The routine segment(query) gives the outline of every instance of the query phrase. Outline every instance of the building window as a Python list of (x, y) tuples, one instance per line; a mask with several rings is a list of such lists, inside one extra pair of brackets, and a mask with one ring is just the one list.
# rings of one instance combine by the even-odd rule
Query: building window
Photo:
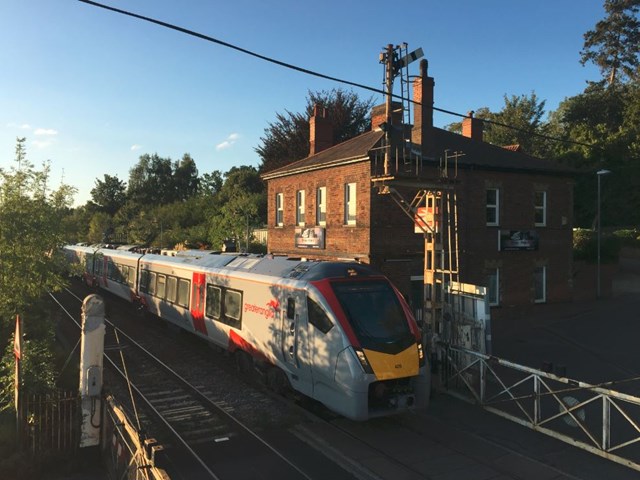
[(498, 306), (500, 298), (499, 283), (499, 268), (488, 269), (490, 270), (487, 276), (487, 299), (490, 306)]
[(276, 215), (275, 222), (276, 226), (283, 226), (283, 206), (284, 202), (283, 197), (283, 193), (277, 193), (276, 196)]
[(535, 212), (535, 226), (546, 226), (546, 202), (547, 200), (546, 191), (535, 191), (535, 202), (534, 206)]
[(546, 269), (545, 265), (540, 267), (536, 267), (534, 271), (534, 303), (546, 303)]
[(345, 184), (344, 197), (344, 225), (356, 225), (356, 183)]
[(326, 187), (320, 187), (317, 189), (316, 200), (316, 219), (317, 225), (322, 226), (326, 225)]
[(492, 189), (486, 189), (486, 226), (499, 226), (499, 189)]
[(298, 190), (296, 194), (296, 225), (303, 226), (305, 225), (305, 190)]

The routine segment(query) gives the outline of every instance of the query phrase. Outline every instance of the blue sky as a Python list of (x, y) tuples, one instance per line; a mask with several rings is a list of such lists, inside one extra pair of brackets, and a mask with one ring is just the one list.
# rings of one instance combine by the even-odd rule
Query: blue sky
[[(195, 160), (200, 173), (229, 170), (233, 165), (259, 165), (254, 149), (277, 112), (303, 111), (308, 91), (329, 90), (341, 85), (283, 68), (212, 43), (73, 0), (0, 0), (0, 165), (0, 169), (14, 165), (16, 137), (27, 137), (27, 156), (35, 165), (51, 160), (51, 185), (58, 185), (62, 179), (77, 188), (76, 204), (85, 204), (97, 178), (115, 174), (126, 183), (130, 169), (145, 152), (178, 160), (187, 151)], [(435, 107), (462, 113), (484, 106), (497, 111), (503, 106), (503, 96), (535, 93), (546, 102), (547, 110), (554, 110), (564, 98), (583, 92), (587, 80), (600, 79), (596, 68), (578, 63), (584, 33), (605, 16), (601, 0), (459, 0), (455, 1), (407, 0), (395, 4), (385, 1), (232, 0), (102, 0), (104, 4), (168, 22), (297, 66), (376, 88), (382, 88), (383, 69), (377, 58), (387, 44), (408, 43), (410, 51), (421, 46), (429, 63), (429, 74), (435, 78)], [(439, 113), (434, 122), (440, 127), (459, 119)], [(383, 96), (353, 88), (360, 96), (383, 103)]]

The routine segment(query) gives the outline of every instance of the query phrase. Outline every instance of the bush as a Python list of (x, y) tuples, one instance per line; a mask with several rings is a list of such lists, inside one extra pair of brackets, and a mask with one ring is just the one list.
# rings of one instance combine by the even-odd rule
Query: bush
[(611, 234), (620, 240), (621, 246), (631, 247), (636, 248), (640, 248), (640, 231), (634, 228), (635, 229), (624, 229), (615, 231)]
[[(574, 229), (573, 236), (573, 254), (574, 260), (582, 260), (591, 263), (597, 262), (597, 256), (598, 252), (597, 243), (597, 232), (586, 229)], [(617, 263), (622, 242), (619, 236), (612, 234), (603, 234), (601, 237), (600, 254), (601, 263)]]

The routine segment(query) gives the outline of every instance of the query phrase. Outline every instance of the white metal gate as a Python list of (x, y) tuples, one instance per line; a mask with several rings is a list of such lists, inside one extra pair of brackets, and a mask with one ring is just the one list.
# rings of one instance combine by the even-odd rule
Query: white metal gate
[(594, 385), (555, 375), (463, 348), (439, 344), (441, 362), (440, 386), (446, 393), (481, 406), (488, 411), (633, 469), (640, 471), (640, 398), (608, 389), (606, 384)]

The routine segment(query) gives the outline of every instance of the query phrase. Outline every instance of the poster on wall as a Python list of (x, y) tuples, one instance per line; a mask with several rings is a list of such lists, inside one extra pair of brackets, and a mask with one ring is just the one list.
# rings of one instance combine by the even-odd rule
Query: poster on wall
[(524, 250), (529, 251), (534, 250), (538, 250), (539, 237), (537, 232), (533, 230), (499, 230), (499, 243), (498, 247), (499, 251), (505, 251)]
[(307, 228), (301, 227), (295, 227), (295, 248), (304, 248), (325, 249), (325, 229), (322, 227), (311, 227)]

